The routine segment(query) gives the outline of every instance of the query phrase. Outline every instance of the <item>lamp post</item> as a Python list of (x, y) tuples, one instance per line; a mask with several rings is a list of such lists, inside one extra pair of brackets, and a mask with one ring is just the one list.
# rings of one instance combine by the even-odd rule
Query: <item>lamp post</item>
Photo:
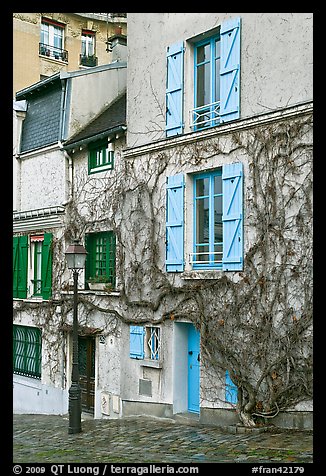
[(68, 433), (72, 434), (81, 432), (81, 391), (79, 381), (78, 349), (78, 312), (77, 308), (78, 280), (78, 272), (84, 268), (87, 253), (84, 247), (80, 244), (78, 239), (74, 239), (74, 244), (68, 246), (65, 253), (68, 268), (73, 271), (74, 292), (73, 293), (73, 354), (71, 384), (69, 391), (69, 426)]

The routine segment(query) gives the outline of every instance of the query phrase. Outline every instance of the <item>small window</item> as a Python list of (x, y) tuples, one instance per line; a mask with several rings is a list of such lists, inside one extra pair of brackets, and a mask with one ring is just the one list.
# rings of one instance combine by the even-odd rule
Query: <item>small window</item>
[(109, 142), (109, 144), (107, 140), (100, 142), (89, 145), (89, 159), (88, 163), (89, 167), (89, 173), (94, 173), (107, 170), (113, 169), (114, 165), (114, 147), (113, 143)]
[(148, 358), (152, 360), (159, 360), (160, 356), (160, 349), (161, 345), (160, 334), (160, 328), (158, 327), (146, 327), (146, 351), (145, 355), (147, 359)]
[(146, 326), (132, 325), (130, 328), (130, 358), (141, 359), (158, 360), (160, 359), (161, 343), (161, 332), (159, 327), (150, 326)]
[(115, 285), (115, 269), (116, 243), (115, 234), (111, 231), (95, 233), (86, 235), (85, 240), (86, 249), (88, 253), (86, 260), (86, 270), (85, 274), (86, 282), (89, 280), (95, 282), (111, 284), (113, 288)]
[(13, 325), (13, 369), (14, 373), (30, 377), (41, 378), (41, 330), (35, 327), (30, 327), (17, 325)]
[(81, 39), (81, 46), (80, 65), (92, 67), (97, 65), (97, 59), (95, 55), (95, 32), (87, 30), (82, 30)]

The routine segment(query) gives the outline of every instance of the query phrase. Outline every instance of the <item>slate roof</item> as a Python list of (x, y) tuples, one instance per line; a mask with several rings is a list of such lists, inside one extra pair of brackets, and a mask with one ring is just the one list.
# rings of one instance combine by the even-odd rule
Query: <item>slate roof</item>
[(91, 139), (99, 135), (105, 135), (106, 131), (109, 134), (113, 129), (117, 129), (126, 126), (126, 94), (124, 94), (111, 103), (110, 105), (106, 110), (96, 117), (90, 122), (80, 131), (73, 137), (64, 143), (65, 148), (80, 142), (90, 142)]

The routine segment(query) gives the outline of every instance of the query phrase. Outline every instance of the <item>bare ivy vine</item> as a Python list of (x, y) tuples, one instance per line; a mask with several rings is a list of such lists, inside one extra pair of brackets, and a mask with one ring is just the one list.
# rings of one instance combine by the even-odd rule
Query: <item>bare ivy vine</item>
[[(120, 297), (79, 294), (80, 325), (86, 327), (95, 323), (94, 315), (102, 314), (105, 325), (101, 332), (119, 335), (121, 323), (160, 323), (166, 320), (188, 319), (201, 331), (202, 362), (206, 375), (205, 385), (202, 389), (203, 398), (215, 402), (223, 398), (218, 390), (226, 370), (238, 388), (238, 401), (236, 408), (240, 421), (246, 426), (254, 426), (312, 397), (312, 163), (311, 114), (285, 120), (234, 132), (228, 140), (219, 136), (140, 157), (121, 159), (114, 172), (100, 179), (88, 176), (86, 170), (76, 173), (74, 187), (75, 195), (66, 207), (64, 238), (68, 241), (92, 231), (114, 230), (117, 238), (117, 287)], [(216, 279), (184, 280), (165, 272), (161, 246), (165, 239), (165, 178), (168, 170), (179, 170), (181, 163), (185, 173), (192, 172), (216, 156), (228, 158), (242, 157), (248, 168), (245, 177), (245, 246), (244, 271), (237, 273), (221, 273)], [(70, 288), (63, 256), (63, 238), (53, 241), (54, 258), (53, 285), (55, 300), (33, 306), (33, 312), (39, 315), (40, 325), (55, 337), (71, 315), (72, 295), (61, 292)], [(52, 343), (53, 357), (58, 351), (62, 335)], [(32, 303), (21, 303), (16, 306), (20, 313)], [(59, 317), (56, 313), (59, 305), (61, 310)]]

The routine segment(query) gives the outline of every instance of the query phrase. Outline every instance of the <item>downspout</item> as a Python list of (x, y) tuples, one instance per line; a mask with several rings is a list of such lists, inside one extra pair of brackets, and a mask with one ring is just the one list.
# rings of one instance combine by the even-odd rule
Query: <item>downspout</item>
[(72, 200), (74, 195), (74, 191), (73, 172), (73, 160), (72, 158), (64, 148), (64, 147), (61, 141), (59, 141), (59, 145), (60, 149), (64, 154), (65, 159), (68, 161), (68, 176), (67, 178), (68, 188), (66, 196), (66, 202), (63, 203), (66, 204)]
[(60, 149), (64, 153), (64, 157), (68, 160), (68, 175), (67, 179), (68, 185), (68, 190), (66, 194), (66, 200), (65, 204), (72, 200), (74, 192), (73, 187), (73, 163), (72, 158), (64, 148), (61, 140), (65, 140), (65, 125), (66, 119), (67, 105), (68, 97), (67, 99), (69, 88), (68, 79), (61, 79), (62, 83), (61, 109), (59, 131), (59, 138), (58, 142)]

